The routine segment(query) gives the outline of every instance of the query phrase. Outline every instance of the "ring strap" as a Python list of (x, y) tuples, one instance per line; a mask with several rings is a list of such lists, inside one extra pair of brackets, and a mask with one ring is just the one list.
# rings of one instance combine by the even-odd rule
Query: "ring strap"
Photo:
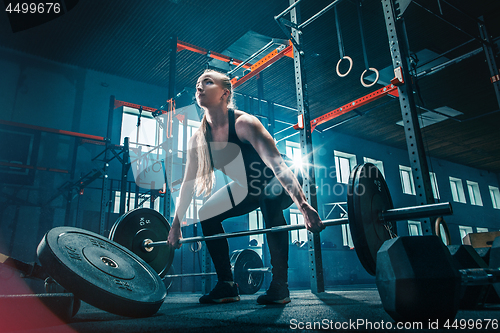
[(340, 59), (344, 58), (345, 53), (344, 48), (342, 36), (341, 32), (340, 23), (338, 17), (337, 10), (337, 6), (334, 6), (334, 10), (336, 27), (338, 43), (339, 49)]
[(369, 67), (366, 49), (364, 34), (363, 24), (362, 22), (363, 20), (361, 7), (362, 5), (360, 0), (358, 0), (357, 10), (358, 14), (358, 19), (360, 28), (361, 40), (363, 55), (366, 70), (369, 70), (370, 67)]

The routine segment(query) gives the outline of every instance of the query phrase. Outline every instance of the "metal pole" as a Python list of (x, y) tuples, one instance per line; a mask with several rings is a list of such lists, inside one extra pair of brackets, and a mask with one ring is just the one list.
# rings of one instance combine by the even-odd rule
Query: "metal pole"
[[(172, 138), (168, 137), (168, 133), (165, 129), (165, 137), (166, 141), (165, 148), (165, 175), (166, 190), (164, 194), (163, 201), (163, 214), (167, 219), (171, 219), (171, 190), (169, 185), (169, 182), (172, 177), (173, 155), (172, 156), (173, 147)], [(173, 35), (170, 39), (170, 47), (169, 51), (170, 55), (169, 82), (168, 95), (168, 99), (172, 99), (175, 97), (176, 85), (176, 65), (177, 43), (177, 36)], [(172, 124), (168, 124), (167, 128), (173, 125)]]
[[(199, 236), (179, 239), (179, 243), (183, 244), (188, 243), (192, 243), (202, 241), (207, 241), (221, 239), (225, 239), (237, 237), (248, 236), (259, 234), (279, 232), (297, 230), (301, 229), (305, 229), (305, 224), (298, 224), (296, 225), (291, 225), (281, 226), (264, 229), (249, 230), (237, 232), (229, 233), (218, 234), (210, 236)], [(341, 218), (339, 219), (335, 219), (324, 221), (325, 226), (339, 225), (348, 223), (348, 218)], [(147, 244), (147, 247), (163, 246), (167, 245), (167, 241), (160, 241)]]
[[(305, 164), (305, 168), (303, 184), (304, 193), (308, 201), (313, 208), (317, 210), (316, 184), (315, 177), (312, 138), (312, 133), (310, 119), (307, 85), (305, 66), (305, 53), (299, 48), (302, 44), (302, 34), (299, 30), (292, 27), (292, 40), (295, 46), (293, 50), (294, 58), (294, 65), (297, 100), (298, 115), (303, 117), (304, 123), (304, 127), (300, 132), (300, 138), (301, 154)], [(311, 291), (316, 294), (324, 291), (324, 280), (322, 263), (320, 234), (308, 232), (308, 242), (309, 260)], [(300, 13), (295, 6), (290, 12), (291, 18), (291, 22), (296, 25), (300, 22)], [(295, 0), (289, 0), (291, 5), (296, 4)]]
[(273, 18), (277, 21), (278, 20), (288, 13), (303, 0), (297, 0), (297, 1), (293, 3), (286, 9), (281, 13)]
[(126, 209), (127, 183), (127, 178), (128, 172), (130, 168), (129, 157), (129, 137), (125, 137), (123, 145), (123, 156), (122, 171), (120, 187), (120, 199), (119, 214), (122, 215), (125, 213)]
[(437, 204), (433, 204), (420, 206), (408, 207), (396, 209), (391, 209), (381, 213), (381, 219), (388, 221), (393, 221), (413, 219), (426, 217), (435, 216), (447, 215), (452, 214), (452, 208), (450, 203), (439, 203)]
[(343, 0), (336, 0), (330, 4), (322, 10), (304, 22), (298, 26), (298, 29), (301, 29), (305, 27), (314, 21), (321, 16), (330, 9), (338, 4), (338, 3)]
[[(413, 94), (412, 78), (408, 70), (409, 66), (407, 62), (409, 58), (408, 53), (406, 39), (404, 35), (404, 22), (402, 17), (397, 17), (394, 4), (394, 0), (382, 0), (384, 15), (389, 42), (390, 50), (394, 69), (401, 67), (405, 83), (398, 87), (399, 98), (410, 163), (414, 180), (417, 202), (420, 205), (434, 203), (431, 181), (421, 133), (419, 125), (417, 109)], [(422, 231), (423, 235), (433, 235), (433, 228), (431, 227), (429, 219), (422, 219)]]
[(500, 106), (500, 81), (499, 70), (496, 63), (495, 53), (491, 45), (492, 45), (488, 32), (484, 23), (480, 23), (479, 26), (480, 35), (483, 41), (483, 47), (486, 57), (486, 59), (491, 77), (491, 79), (497, 100), (498, 105)]
[(233, 69), (226, 73), (229, 76), (236, 72), (238, 70), (250, 61), (268, 49), (275, 43), (273, 39), (272, 41), (267, 44), (262, 48), (248, 58)]

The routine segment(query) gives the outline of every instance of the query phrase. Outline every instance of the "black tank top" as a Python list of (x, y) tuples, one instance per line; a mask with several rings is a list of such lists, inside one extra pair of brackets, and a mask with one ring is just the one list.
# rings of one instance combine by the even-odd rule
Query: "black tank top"
[[(266, 182), (274, 177), (274, 173), (262, 160), (257, 152), (251, 144), (242, 142), (237, 136), (235, 128), (235, 115), (233, 109), (228, 109), (228, 144), (222, 149), (217, 150), (212, 148), (210, 149), (212, 161), (214, 168), (220, 170), (229, 177), (243, 186), (254, 185), (265, 185)], [(209, 147), (211, 146), (209, 142)]]

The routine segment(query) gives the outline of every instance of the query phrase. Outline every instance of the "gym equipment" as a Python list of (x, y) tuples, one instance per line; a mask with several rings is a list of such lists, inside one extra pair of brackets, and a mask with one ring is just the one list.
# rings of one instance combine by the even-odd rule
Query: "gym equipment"
[[(348, 56), (345, 55), (344, 46), (341, 31), (340, 24), (337, 11), (337, 7), (335, 5), (334, 10), (337, 35), (339, 49), (340, 59), (337, 63), (336, 68), (337, 75), (340, 77), (344, 77), (348, 75), (350, 72), (352, 68), (353, 64), (352, 58)], [(340, 64), (344, 59), (349, 61), (349, 69), (344, 73), (340, 73), (340, 72), (339, 68)]]
[[(386, 241), (379, 250), (377, 255), (376, 282), (384, 309), (397, 322), (414, 322), (428, 320), (439, 320), (443, 324), (445, 320), (455, 318), (459, 307), (462, 286), (481, 285), (495, 283), (493, 285), (498, 292), (500, 277), (500, 268), (456, 269), (449, 251), (437, 236), (406, 237), (400, 237)], [(491, 259), (496, 264), (500, 264), (500, 239), (496, 239), (497, 246), (496, 251), (491, 253)]]
[(166, 289), (158, 274), (148, 265), (131, 251), (104, 237), (86, 230), (70, 227), (57, 227), (48, 231), (43, 238), (37, 248), (38, 258), (44, 268), (53, 279), (80, 299), (98, 308), (115, 314), (132, 317), (143, 317), (150, 316), (157, 312), (166, 297)]
[[(394, 209), (385, 180), (376, 166), (367, 162), (356, 167), (351, 174), (348, 189), (348, 205), (349, 217), (322, 221), (327, 226), (349, 224), (357, 254), (364, 268), (373, 276), (376, 272), (376, 254), (382, 244), (396, 235), (396, 225), (393, 221), (452, 214), (452, 209), (450, 203), (443, 203)], [(160, 275), (168, 270), (172, 262), (173, 251), (164, 256), (158, 254), (159, 248), (169, 247), (166, 240), (170, 227), (168, 221), (160, 214), (156, 213), (155, 217), (162, 222), (141, 224), (141, 219), (146, 220), (151, 214), (147, 208), (139, 208), (130, 212), (115, 222), (110, 233), (110, 239), (124, 246), (146, 261), (155, 260), (155, 269)], [(258, 234), (305, 229), (305, 225), (299, 224), (213, 235), (209, 236), (199, 236), (181, 239), (180, 244), (253, 235)]]
[[(361, 84), (365, 87), (371, 87), (377, 83), (379, 79), (379, 73), (377, 69), (370, 67), (369, 66), (367, 54), (366, 49), (363, 24), (362, 9), (362, 4), (361, 0), (358, 0), (357, 7), (358, 18), (360, 30), (361, 40), (363, 55), (364, 59), (365, 69), (361, 75), (360, 80)], [(376, 77), (374, 81), (372, 83), (368, 84), (365, 83), (363, 78), (364, 76), (368, 71), (371, 71), (375, 73)]]
[(491, 231), (493, 232), (473, 233), (468, 233), (463, 239), (463, 244), (470, 245), (475, 248), (486, 247), (491, 247), (495, 238), (499, 237), (500, 235), (500, 231)]
[[(81, 303), (72, 293), (48, 293), (46, 294), (31, 294), (9, 295), (0, 295), (0, 308), (7, 308), (19, 310), (20, 309), (30, 309), (40, 303), (44, 305), (48, 309), (55, 315), (62, 320), (66, 322), (70, 320), (79, 310)], [(1, 313), (5, 316), (5, 312)], [(6, 318), (3, 315), (2, 318)]]
[(442, 239), (444, 244), (448, 246), (451, 245), (451, 241), (449, 229), (443, 217), (438, 217), (435, 222), (435, 234)]
[(263, 263), (258, 253), (249, 249), (245, 249), (241, 250), (237, 250), (232, 253), (230, 260), (233, 271), (234, 280), (238, 285), (240, 294), (254, 294), (259, 291), (264, 280), (264, 272), (270, 271), (268, 267), (263, 267)]
[(166, 239), (170, 230), (170, 226), (167, 220), (158, 212), (152, 209), (146, 208), (139, 208), (128, 212), (121, 216), (113, 225), (108, 238), (114, 241), (130, 250), (150, 265), (158, 274), (162, 279), (167, 273), (168, 269), (172, 264), (174, 256), (174, 249), (170, 247), (164, 247), (156, 249), (145, 249), (143, 243), (146, 238), (152, 242)]
[[(448, 248), (451, 254), (457, 269), (480, 268), (488, 268), (488, 266), (471, 245), (450, 245)], [(473, 309), (479, 306), (484, 300), (487, 290), (489, 286), (482, 285), (480, 286), (463, 286), (459, 305), (459, 309)]]
[[(264, 273), (272, 271), (269, 267), (263, 267), (263, 263), (258, 253), (250, 249), (234, 250), (230, 256), (230, 261), (234, 279), (234, 282), (238, 284), (239, 288), (240, 294), (254, 294), (261, 288), (264, 278)], [(170, 266), (168, 273), (162, 278), (167, 289), (171, 286), (173, 278), (188, 277), (199, 277), (216, 275), (216, 272), (198, 273), (175, 274), (173, 266)]]
[(14, 307), (17, 303), (20, 308), (27, 308), (26, 304), (33, 304), (35, 299), (42, 303), (61, 319), (65, 321), (76, 315), (79, 310), (81, 305), (81, 301), (62, 287), (54, 280), (50, 277), (43, 267), (34, 262), (30, 263), (25, 262), (0, 253), (0, 272), (4, 272), (3, 268), (6, 267), (10, 274), (0, 274), (3, 278), (8, 279), (13, 276), (15, 271), (19, 272), (23, 278), (32, 278), (44, 281), (45, 290), (48, 294), (30, 294), (8, 295), (0, 295), (0, 302), (13, 302), (9, 305)]

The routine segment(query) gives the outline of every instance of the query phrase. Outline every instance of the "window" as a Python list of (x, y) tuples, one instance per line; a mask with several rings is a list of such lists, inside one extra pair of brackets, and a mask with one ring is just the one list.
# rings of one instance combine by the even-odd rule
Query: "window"
[(337, 182), (346, 184), (349, 182), (349, 178), (351, 170), (356, 166), (356, 156), (354, 155), (337, 151), (334, 151)]
[(162, 165), (166, 155), (164, 149), (160, 146), (166, 139), (164, 130), (160, 125), (158, 119), (153, 118), (150, 112), (142, 112), (140, 119), (138, 109), (123, 106), (123, 113), (121, 135), (121, 142), (123, 142), (125, 137), (129, 137), (129, 140), (131, 167), (136, 185), (145, 189), (161, 189), (165, 181), (165, 176)]
[[(183, 135), (184, 129), (184, 124), (181, 122), (179, 122), (178, 139), (178, 151), (177, 155), (179, 159), (183, 157), (184, 147)], [(200, 127), (201, 123), (196, 121), (190, 120), (188, 118), (187, 129), (187, 142), (192, 137), (196, 130)]]
[(470, 181), (466, 181), (470, 199), (472, 205), (474, 205), (483, 206), (478, 183)]
[(412, 171), (410, 167), (401, 166), (401, 164), (399, 167), (400, 171), (400, 175), (403, 193), (411, 195), (415, 195), (415, 191), (412, 173)]
[[(199, 211), (200, 209), (203, 205), (203, 200), (201, 199), (196, 199), (196, 221), (193, 221), (194, 217), (194, 198), (190, 203), (182, 220), (187, 222), (187, 226), (197, 222), (198, 219), (199, 221)], [(178, 206), (179, 202), (179, 197), (180, 196), (176, 197), (176, 206)], [(192, 221), (186, 221), (186, 220), (190, 220)], [(186, 224), (183, 224), (183, 226), (186, 225)]]
[(378, 160), (373, 159), (365, 157), (364, 158), (364, 163), (371, 163), (375, 165), (380, 171), (381, 172), (383, 177), (385, 178), (384, 168), (383, 166), (383, 162)]
[(157, 121), (153, 118), (149, 112), (142, 112), (139, 123), (139, 113), (137, 109), (124, 106), (123, 109), (123, 113), (120, 143), (123, 143), (125, 137), (129, 137), (129, 148), (138, 148), (140, 151), (145, 152), (149, 151), (156, 146), (161, 152), (161, 147), (158, 147), (164, 140), (164, 130), (158, 125)]
[(455, 202), (466, 203), (466, 201), (462, 183), (462, 180), (457, 178), (451, 177), (449, 177), (450, 181), (450, 185), (453, 199)]
[(462, 244), (463, 244), (463, 240), (466, 235), (470, 233), (473, 233), (473, 231), (472, 227), (468, 226), (459, 226), (460, 235)]
[[(308, 236), (307, 232), (309, 232), (305, 229), (301, 229), (297, 230), (294, 230), (290, 231), (290, 242), (291, 244), (295, 244), (296, 242), (300, 243), (300, 244), (308, 241)], [(303, 216), (300, 212), (299, 210), (294, 209), (290, 209), (290, 225), (304, 224)]]
[(417, 236), (422, 235), (422, 233), (421, 222), (417, 221), (408, 221), (408, 232), (409, 236)]
[(291, 159), (296, 167), (301, 168), (302, 166), (302, 161), (301, 150), (299, 144), (295, 142), (290, 141), (286, 141), (286, 156)]
[(479, 233), (487, 232), (489, 231), (488, 228), (480, 227), (476, 227), (476, 232)]
[[(160, 201), (158, 197), (154, 202), (151, 202), (151, 196), (148, 194), (145, 195), (141, 193), (139, 193), (138, 203), (138, 207), (135, 207), (135, 198), (136, 192), (126, 192), (127, 197), (125, 203), (126, 206), (124, 211), (128, 211), (132, 209), (140, 207), (143, 208), (150, 208), (159, 211), (160, 205)], [(121, 191), (115, 191), (114, 196), (114, 200), (113, 213), (120, 213), (120, 203)]]
[(500, 192), (498, 187), (489, 186), (489, 190), (493, 206), (494, 209), (500, 209)]
[[(263, 217), (261, 212), (260, 209), (252, 211), (249, 215), (249, 230), (263, 229)], [(253, 247), (258, 247), (258, 249), (254, 249), (262, 256), (262, 247), (264, 240), (264, 236), (263, 234), (259, 234), (257, 235), (251, 235), (250, 238), (250, 245)]]
[(433, 172), (431, 172), (429, 173), (431, 182), (433, 195), (435, 199), (440, 199), (439, 191), (438, 188), (436, 174)]
[(354, 248), (354, 244), (353, 243), (351, 234), (350, 229), (348, 224), (342, 224), (342, 231), (343, 241), (343, 245), (352, 249)]

